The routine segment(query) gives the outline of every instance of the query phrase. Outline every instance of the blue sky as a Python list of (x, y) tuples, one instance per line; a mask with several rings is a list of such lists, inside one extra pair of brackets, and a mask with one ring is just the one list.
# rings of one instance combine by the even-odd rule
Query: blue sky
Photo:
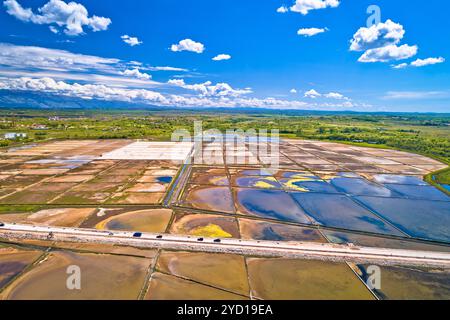
[[(444, 112), (450, 112), (450, 21), (446, 15), (450, 9), (450, 2), (439, 0), (420, 1), (310, 0), (191, 0), (139, 0), (120, 1), (76, 0), (72, 4), (59, 0), (0, 0), (0, 92), (42, 93), (88, 100), (124, 101), (145, 105), (202, 107), (252, 107), (289, 109)], [(380, 20), (367, 25), (369, 4), (380, 7)]]

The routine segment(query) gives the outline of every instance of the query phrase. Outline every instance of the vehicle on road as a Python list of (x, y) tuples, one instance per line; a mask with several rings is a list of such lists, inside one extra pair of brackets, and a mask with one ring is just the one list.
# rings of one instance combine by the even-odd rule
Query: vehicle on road
[(133, 234), (133, 237), (136, 238), (141, 238), (142, 237), (142, 233), (141, 232), (137, 232)]
[(0, 227), (4, 227), (6, 225), (4, 223), (0, 222)]

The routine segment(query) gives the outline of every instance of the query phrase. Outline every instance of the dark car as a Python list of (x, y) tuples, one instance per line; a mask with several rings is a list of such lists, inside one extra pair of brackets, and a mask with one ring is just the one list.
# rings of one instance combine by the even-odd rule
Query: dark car
[(142, 233), (141, 232), (137, 232), (133, 234), (133, 237), (137, 238), (141, 238), (142, 237)]
[(197, 241), (202, 242), (205, 240), (202, 238), (198, 238)]
[(221, 239), (215, 239), (214, 242), (217, 243), (221, 243)]
[(159, 235), (155, 238), (160, 239), (164, 238), (163, 237), (162, 235)]
[(4, 227), (6, 225), (4, 223), (0, 222), (0, 227)]

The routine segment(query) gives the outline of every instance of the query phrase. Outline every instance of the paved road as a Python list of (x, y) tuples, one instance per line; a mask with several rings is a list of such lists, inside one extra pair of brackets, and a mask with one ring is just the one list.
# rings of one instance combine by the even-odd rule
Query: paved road
[(143, 233), (140, 237), (136, 237), (133, 232), (114, 232), (85, 229), (54, 227), (12, 224), (5, 224), (0, 230), (0, 238), (13, 240), (28, 239), (55, 241), (61, 241), (123, 245), (144, 248), (157, 248), (206, 252), (232, 253), (237, 254), (275, 257), (296, 258), (309, 258), (338, 261), (366, 262), (375, 262), (381, 264), (396, 264), (445, 267), (450, 269), (450, 253), (362, 247), (342, 245), (305, 242), (282, 242), (228, 239), (215, 239), (205, 238), (201, 241), (196, 237), (162, 234)]

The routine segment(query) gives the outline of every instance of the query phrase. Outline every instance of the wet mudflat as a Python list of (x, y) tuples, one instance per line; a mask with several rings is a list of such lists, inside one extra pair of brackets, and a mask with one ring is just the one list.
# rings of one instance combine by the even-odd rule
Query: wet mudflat
[(282, 224), (239, 218), (239, 225), (242, 239), (273, 241), (288, 241), (311, 242), (315, 242), (326, 243), (327, 241), (320, 233), (319, 231), (314, 229)]
[(108, 204), (112, 204), (139, 205), (156, 205), (161, 203), (165, 196), (165, 193), (159, 192), (146, 193), (136, 192), (121, 192), (115, 194), (111, 196), (107, 202)]
[(282, 299), (288, 300), (317, 299), (323, 299), (344, 300), (349, 299), (362, 300), (370, 300), (375, 299), (370, 292), (345, 263), (335, 263), (322, 261), (306, 260), (273, 259), (257, 258), (248, 258), (247, 261), (249, 273), (249, 279), (252, 290), (252, 295), (256, 298), (277, 300)]
[(2, 246), (0, 243), (0, 290), (12, 280), (22, 272), (38, 258), (44, 252), (36, 250), (29, 250), (21, 249), (14, 247), (6, 246)]
[[(161, 159), (166, 144), (145, 144), (145, 152), (136, 148), (126, 148), (132, 141), (72, 141), (67, 144), (50, 142), (11, 151), (0, 156), (0, 209), (8, 209), (0, 217), (0, 221), (60, 226), (178, 234), (216, 238), (238, 238), (258, 240), (326, 242), (378, 247), (450, 252), (449, 246), (409, 240), (406, 236), (450, 242), (447, 217), (449, 198), (423, 181), (422, 175), (443, 167), (441, 163), (420, 156), (389, 150), (362, 148), (325, 142), (292, 140), (280, 142), (280, 166), (273, 171), (269, 166), (275, 158), (255, 157), (248, 148), (229, 148), (230, 154), (219, 148), (220, 164), (194, 165), (180, 196), (172, 203), (174, 211), (160, 206), (179, 170), (181, 162)], [(41, 253), (47, 245), (54, 248), (43, 262), (20, 274), (31, 262), (33, 253), (16, 256), (0, 273), (0, 283), (18, 276), (1, 296), (12, 299), (35, 298), (50, 299), (136, 299), (143, 286), (148, 284), (147, 299), (243, 299), (251, 297), (269, 299), (369, 299), (374, 298), (346, 264), (328, 262), (246, 257), (234, 255), (163, 251), (149, 282), (144, 278), (157, 251), (125, 247), (92, 244), (52, 243), (27, 240), (23, 244), (38, 246), (28, 250)], [(385, 299), (435, 298), (448, 300), (448, 274), (440, 270), (427, 270), (399, 267), (383, 268), (383, 287), (378, 296)], [(67, 294), (59, 281), (68, 277), (63, 271), (69, 263), (88, 268), (88, 279), (97, 285), (82, 285), (87, 290), (82, 294)], [(41, 209), (30, 212), (11, 211), (10, 204), (37, 204)], [(38, 294), (35, 289), (49, 288)], [(343, 230), (330, 230), (325, 227), (339, 228)], [(395, 240), (388, 235), (403, 237)]]
[[(380, 288), (375, 289), (375, 292), (381, 299), (388, 300), (446, 300), (450, 299), (450, 270), (438, 269), (399, 266), (380, 266), (381, 276)], [(367, 271), (368, 265), (357, 265), (359, 273), (365, 281), (369, 280)]]
[(311, 223), (305, 213), (286, 192), (277, 190), (241, 189), (236, 188), (234, 191), (236, 201), (237, 211), (241, 214), (255, 216), (263, 218), (307, 224)]
[(444, 252), (450, 252), (450, 245), (432, 243), (425, 241), (414, 241), (410, 239), (395, 239), (378, 235), (379, 236), (372, 236), (356, 233), (326, 230), (321, 230), (322, 233), (330, 243), (345, 244), (352, 244), (357, 246), (383, 248), (401, 249), (410, 250), (429, 251)]
[(148, 209), (146, 210), (142, 210), (132, 211), (120, 214), (107, 218), (104, 220), (97, 223), (96, 228), (102, 230), (136, 231), (154, 233), (165, 232), (172, 215), (172, 209)]
[(61, 205), (95, 205), (105, 203), (108, 198), (111, 197), (111, 193), (107, 192), (82, 192), (70, 191), (58, 196), (59, 197), (52, 200), (52, 204)]
[(245, 300), (250, 298), (244, 296), (235, 294), (224, 290), (219, 289), (196, 282), (166, 274), (157, 272), (152, 275), (148, 291), (145, 297), (146, 300)]
[(160, 256), (157, 263), (156, 269), (161, 272), (182, 278), (192, 280), (207, 285), (239, 294), (248, 296), (249, 288), (247, 278), (247, 273), (245, 265), (244, 257), (235, 255), (223, 254), (198, 253), (186, 252), (173, 252), (163, 251)]
[(188, 181), (192, 184), (203, 185), (228, 186), (230, 183), (225, 168), (215, 167), (194, 167), (191, 174), (190, 181)]
[(97, 210), (94, 208), (56, 208), (52, 209), (45, 209), (28, 215), (22, 220), (17, 222), (21, 223), (43, 225), (65, 227), (79, 227), (81, 223)]
[(198, 209), (221, 212), (230, 213), (234, 213), (234, 206), (230, 189), (227, 187), (203, 186), (193, 185), (189, 185), (183, 197), (183, 205), (193, 208)]
[[(1, 299), (24, 300), (73, 300), (84, 299), (89, 300), (120, 299), (136, 299), (144, 282), (146, 272), (152, 260), (132, 257), (98, 254), (77, 253), (66, 251), (54, 251), (45, 260), (18, 278), (0, 294)], [(82, 270), (81, 285), (82, 290), (68, 290), (67, 285), (67, 268), (72, 265), (76, 265)]]
[(199, 214), (177, 213), (171, 225), (170, 230), (171, 233), (176, 234), (192, 235), (201, 237), (220, 238), (240, 238), (239, 230), (236, 218), (207, 214)]

